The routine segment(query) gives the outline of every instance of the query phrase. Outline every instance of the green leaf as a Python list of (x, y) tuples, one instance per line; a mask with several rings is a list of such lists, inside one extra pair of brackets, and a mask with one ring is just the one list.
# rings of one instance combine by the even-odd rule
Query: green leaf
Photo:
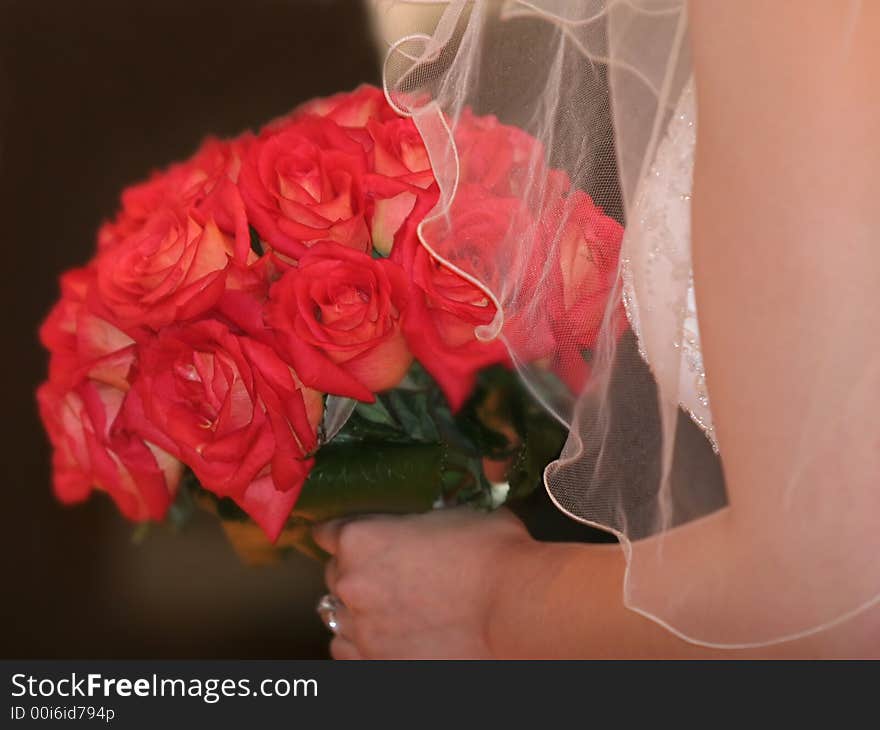
[(175, 530), (182, 530), (191, 519), (197, 507), (196, 496), (202, 489), (192, 470), (187, 469), (184, 473), (178, 488), (175, 499), (168, 511), (168, 521)]
[(440, 436), (432, 415), (429, 411), (428, 400), (428, 393), (422, 390), (402, 391), (394, 389), (386, 395), (389, 405), (389, 409), (400, 424), (402, 429), (413, 441), (431, 443), (440, 441)]
[(364, 443), (327, 444), (318, 452), (315, 465), (292, 512), (295, 521), (317, 522), (351, 515), (373, 513), (416, 513), (430, 510), (441, 492), (440, 483), (443, 471), (444, 447), (440, 444), (408, 445), (364, 442)]
[(439, 387), (434, 379), (418, 361), (414, 361), (405, 377), (397, 387), (410, 390), (416, 389), (427, 390), (432, 389), (439, 392)]
[(253, 226), (249, 226), (250, 242), (250, 247), (258, 256), (262, 257), (266, 252), (257, 232)]
[(394, 414), (395, 419), (401, 426), (403, 430), (412, 435), (413, 439), (417, 441), (421, 440), (419, 435), (422, 429), (422, 425), (418, 417), (411, 408), (408, 401), (418, 396), (418, 393), (414, 394), (406, 394), (393, 390), (386, 395), (390, 406), (389, 410)]
[(542, 483), (544, 470), (547, 464), (559, 456), (567, 436), (567, 431), (558, 421), (534, 404), (529, 410), (526, 420), (522, 446), (518, 450), (516, 458), (508, 473), (510, 488), (508, 499), (513, 500), (527, 496)]
[(370, 422), (385, 426), (397, 426), (397, 422), (385, 406), (381, 398), (377, 398), (374, 403), (370, 404), (364, 403), (358, 403), (354, 411), (361, 417)]
[(483, 472), (481, 458), (455, 452), (451, 452), (443, 475), (443, 500), (445, 505), (450, 506), (466, 504), (479, 508), (488, 509), (492, 503), (492, 494), (491, 485), (486, 478)]

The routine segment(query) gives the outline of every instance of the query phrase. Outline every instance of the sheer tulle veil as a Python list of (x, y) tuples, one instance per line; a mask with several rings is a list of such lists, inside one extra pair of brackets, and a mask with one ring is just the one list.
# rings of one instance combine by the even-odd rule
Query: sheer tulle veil
[[(549, 378), (541, 341), (559, 268), (594, 264), (568, 260), (567, 233), (584, 205), (577, 190), (625, 226), (627, 238), (665, 225), (662, 214), (647, 221), (635, 205), (681, 98), (692, 79), (686, 2), (680, 0), (374, 0), (378, 31), (387, 43), (384, 77), (387, 97), (400, 112), (413, 117), (425, 141), (441, 191), (440, 201), (418, 229), (421, 242), (436, 256), (480, 286), (497, 306), (496, 320), (476, 333), (482, 339), (502, 338), (535, 396), (571, 430), (561, 458), (549, 466), (544, 477), (551, 497), (564, 513), (617, 535), (628, 560), (623, 602), (691, 642), (715, 646), (753, 646), (781, 641), (826, 628), (877, 602), (880, 589), (880, 501), (878, 483), (880, 366), (877, 347), (869, 351), (845, 397), (831, 409), (818, 399), (802, 431), (795, 469), (762, 502), (761, 511), (736, 517), (747, 522), (734, 566), (715, 559), (720, 552), (702, 527), (729, 512), (720, 462), (711, 442), (680, 409), (679, 372), (682, 362), (682, 325), (690, 282), (690, 241), (670, 235), (651, 259), (662, 305), (640, 312), (640, 338), (632, 333), (624, 304), (626, 255), (615, 261), (602, 320), (551, 331), (555, 375)], [(462, 169), (458, 120), (471, 111), (523, 129), (541, 143), (528, 148), (527, 175), (509, 192), (516, 204), (501, 241), (492, 254), (477, 254), (451, 233), (457, 223), (456, 194), (467, 181)], [(841, 462), (841, 480), (832, 490), (810, 479), (812, 460), (832, 451)], [(742, 599), (738, 586), (746, 573), (763, 587), (761, 605)], [(847, 427), (854, 420), (875, 425), (873, 440), (847, 437)], [(571, 190), (551, 212), (543, 204), (560, 182), (560, 170)], [(559, 383), (579, 383), (576, 394)], [(828, 352), (829, 374), (836, 355)]]

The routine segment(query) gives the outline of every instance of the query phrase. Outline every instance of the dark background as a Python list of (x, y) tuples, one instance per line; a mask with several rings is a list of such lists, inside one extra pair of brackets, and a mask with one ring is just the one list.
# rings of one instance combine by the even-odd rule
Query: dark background
[(3, 447), (0, 522), (3, 589), (0, 604), (0, 654), (6, 658), (225, 657), (326, 657), (327, 635), (312, 609), (322, 591), (319, 566), (296, 556), (274, 567), (244, 567), (212, 517), (204, 514), (180, 534), (160, 527), (135, 545), (132, 526), (120, 518), (109, 499), (97, 494), (85, 504), (66, 509), (53, 501), (49, 480), (49, 455), (32, 396), (47, 363), (36, 337), (37, 327), (57, 295), (57, 275), (91, 257), (96, 226), (115, 211), (120, 189), (157, 168), (191, 153), (205, 134), (230, 135), (284, 113), (303, 100), (378, 80), (378, 59), (360, 2), (349, 0), (0, 0), (0, 235), (2, 242), (2, 330)]

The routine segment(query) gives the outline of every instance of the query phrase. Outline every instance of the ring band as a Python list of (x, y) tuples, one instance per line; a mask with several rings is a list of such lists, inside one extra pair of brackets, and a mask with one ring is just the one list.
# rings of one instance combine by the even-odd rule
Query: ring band
[(337, 611), (344, 604), (334, 595), (329, 593), (322, 596), (317, 605), (316, 610), (326, 626), (334, 635), (339, 635), (339, 624), (337, 616)]

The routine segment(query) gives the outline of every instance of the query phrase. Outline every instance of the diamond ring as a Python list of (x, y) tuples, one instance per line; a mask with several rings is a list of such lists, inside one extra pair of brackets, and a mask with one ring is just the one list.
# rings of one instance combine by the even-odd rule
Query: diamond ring
[(337, 611), (344, 605), (335, 595), (328, 593), (321, 597), (316, 607), (317, 612), (329, 630), (335, 635), (339, 635), (339, 624), (337, 616)]

